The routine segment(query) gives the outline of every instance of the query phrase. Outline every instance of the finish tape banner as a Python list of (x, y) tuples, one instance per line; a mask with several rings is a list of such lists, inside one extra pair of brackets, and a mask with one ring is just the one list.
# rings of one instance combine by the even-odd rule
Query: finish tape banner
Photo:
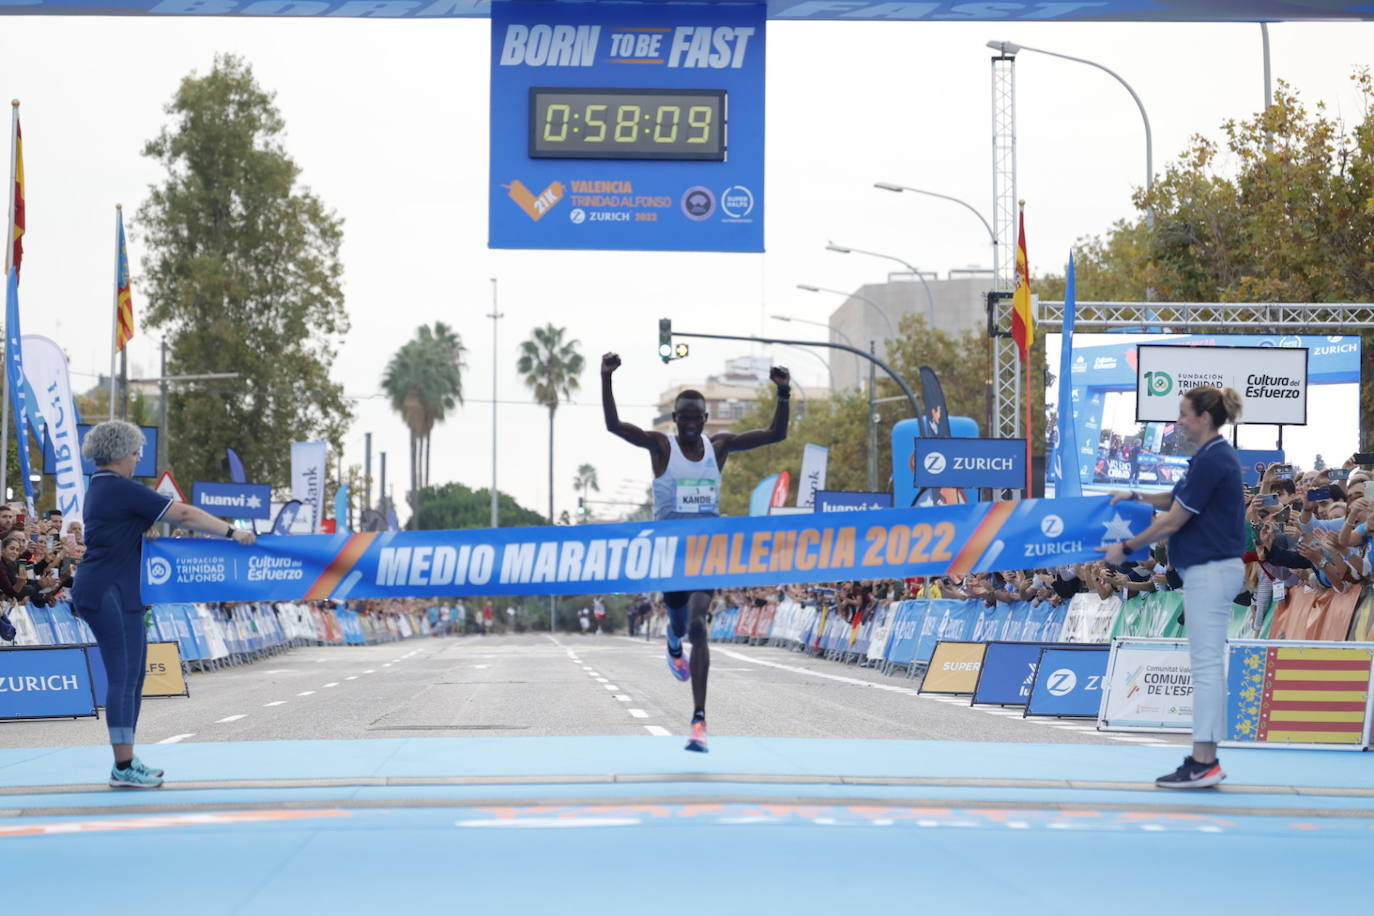
[(806, 515), (675, 520), (648, 523), (261, 537), (250, 548), (226, 539), (158, 539), (144, 543), (142, 601), (152, 603), (484, 595), (558, 595), (693, 590), (837, 580), (946, 575), (1055, 566), (1099, 559), (1096, 547), (1143, 532), (1153, 512), (1147, 505), (1092, 497)]

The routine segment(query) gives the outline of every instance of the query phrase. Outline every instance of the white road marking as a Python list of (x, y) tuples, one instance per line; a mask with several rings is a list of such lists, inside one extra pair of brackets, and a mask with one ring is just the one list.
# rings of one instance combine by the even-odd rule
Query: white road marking
[(590, 676), (595, 678), (600, 676), (598, 672), (591, 670), (586, 671)]
[(316, 692), (312, 690), (307, 690), (309, 691), (304, 691), (297, 694), (297, 696), (307, 696), (312, 695)]
[(394, 663), (383, 663), (381, 667), (385, 668), (390, 667)]
[(661, 726), (653, 725), (646, 725), (645, 728), (651, 735), (662, 737), (668, 737), (673, 734), (667, 729)]
[(344, 679), (348, 681), (349, 681), (357, 679), (358, 676), (354, 675), (355, 676), (348, 676)]
[(246, 714), (237, 714), (235, 715), (231, 715), (218, 720), (217, 723), (228, 723), (236, 721), (246, 717)]
[(367, 669), (362, 672), (362, 674), (366, 675), (367, 674), (375, 673), (375, 669)]
[(324, 688), (330, 688), (334, 687), (339, 686), (339, 682), (330, 682), (323, 685)]
[(638, 718), (649, 718), (649, 713), (642, 709), (631, 708), (626, 711), (633, 717)]
[(296, 669), (271, 669), (263, 672), (267, 674), (284, 673), (294, 673)]
[(159, 744), (167, 744), (178, 743), (187, 738), (193, 737), (195, 733), (186, 733), (172, 736), (157, 742)]
[(594, 679), (598, 682), (603, 684), (608, 683), (608, 679), (603, 677), (598, 677)]
[(630, 696), (622, 694), (614, 694), (614, 699), (621, 702), (630, 702), (633, 700)]
[(1103, 737), (1109, 738), (1113, 740), (1124, 741), (1133, 741), (1151, 743), (1162, 743), (1162, 740), (1157, 738), (1131, 735), (1125, 735), (1105, 734), (1104, 732)]
[(476, 669), (486, 669), (492, 667), (487, 664), (480, 664), (473, 667)]
[(617, 685), (607, 684), (603, 684), (604, 689), (612, 691), (617, 691), (620, 689)]
[(288, 701), (273, 701), (268, 703), (263, 704), (264, 707), (271, 707), (283, 705)]

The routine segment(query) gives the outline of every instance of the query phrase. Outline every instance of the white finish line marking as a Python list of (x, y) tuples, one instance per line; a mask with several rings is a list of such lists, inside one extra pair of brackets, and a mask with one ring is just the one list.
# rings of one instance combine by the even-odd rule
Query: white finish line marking
[(645, 710), (636, 708), (631, 708), (626, 711), (633, 717), (638, 718), (648, 718), (649, 714)]
[(263, 704), (264, 707), (271, 707), (283, 705), (288, 701), (273, 701), (268, 703)]
[(178, 743), (187, 738), (193, 737), (195, 733), (186, 733), (172, 736), (157, 742), (159, 744), (167, 744)]
[(672, 733), (667, 729), (661, 726), (655, 725), (646, 725), (645, 728), (651, 735), (662, 737), (669, 737)]
[(245, 718), (247, 714), (235, 714), (237, 715), (232, 715), (216, 720), (219, 723), (230, 723)]
[(852, 685), (868, 687), (909, 696), (920, 696), (919, 692), (915, 689), (871, 682), (860, 679), (842, 676), (800, 667), (754, 658), (724, 649), (715, 649), (714, 651), (737, 660), (788, 671), (806, 676), (823, 678)]

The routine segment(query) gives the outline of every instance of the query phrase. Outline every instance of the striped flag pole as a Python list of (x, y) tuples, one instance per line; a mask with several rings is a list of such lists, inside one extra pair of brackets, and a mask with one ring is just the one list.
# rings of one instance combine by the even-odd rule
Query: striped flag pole
[[(12, 123), (10, 153), (11, 166), (7, 188), (8, 202), (8, 216), (6, 224), (4, 263), (4, 277), (8, 281), (9, 271), (18, 267), (11, 263), (18, 243), (16, 239), (16, 208), (19, 185), (18, 172), (19, 100), (15, 98), (12, 102)], [(0, 381), (0, 497), (8, 499), (7, 483), (8, 477), (9, 399), (8, 382), (9, 371), (8, 360), (9, 347), (6, 347), (6, 365)]]
[(118, 351), (119, 292), (121, 281), (122, 204), (116, 204), (116, 217), (114, 255), (114, 277), (111, 312), (112, 318), (112, 339), (110, 355), (109, 392), (109, 419), (115, 419), (116, 383), (116, 358)]

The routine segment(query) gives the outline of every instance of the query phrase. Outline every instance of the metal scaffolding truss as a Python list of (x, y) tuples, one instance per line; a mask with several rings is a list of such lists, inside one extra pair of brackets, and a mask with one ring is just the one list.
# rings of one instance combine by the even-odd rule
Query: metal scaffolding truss
[[(1138, 329), (1159, 329), (1168, 333), (1189, 334), (1206, 333), (1285, 334), (1321, 333), (1348, 334), (1374, 329), (1374, 303), (1174, 303), (1152, 302), (1077, 302), (1075, 313), (1076, 332)], [(993, 397), (989, 436), (1003, 438), (1020, 436), (1022, 408), (1019, 393), (1020, 366), (1016, 347), (1010, 336), (1012, 304), (1009, 292), (988, 293), (988, 332), (991, 338)], [(1037, 301), (1036, 329), (1040, 333), (1057, 331), (1062, 327), (1063, 301)]]
[(992, 166), (993, 224), (997, 241), (994, 268), (995, 290), (1009, 291), (1014, 289), (1017, 218), (1015, 105), (1015, 56), (1000, 55), (992, 58)]

